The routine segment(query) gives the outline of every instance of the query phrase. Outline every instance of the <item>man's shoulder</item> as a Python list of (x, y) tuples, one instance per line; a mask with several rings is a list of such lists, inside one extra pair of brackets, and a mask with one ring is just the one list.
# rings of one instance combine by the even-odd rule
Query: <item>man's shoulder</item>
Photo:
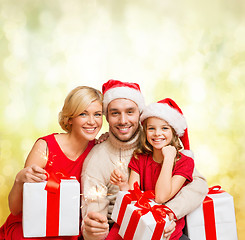
[(88, 155), (88, 156), (96, 154), (94, 155), (98, 155), (98, 153), (102, 152), (103, 150), (103, 152), (107, 149), (109, 144), (110, 144), (108, 139), (103, 142), (95, 145), (92, 149)]

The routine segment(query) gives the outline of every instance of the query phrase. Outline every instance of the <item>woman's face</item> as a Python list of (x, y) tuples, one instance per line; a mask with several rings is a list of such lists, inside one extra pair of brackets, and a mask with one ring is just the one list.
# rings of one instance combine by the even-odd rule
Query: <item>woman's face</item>
[(173, 137), (173, 133), (171, 128), (167, 122), (162, 119), (155, 117), (151, 117), (147, 119), (146, 132), (147, 141), (153, 146), (153, 149), (161, 149), (171, 143)]
[(100, 130), (101, 129), (103, 120), (102, 119), (102, 104), (98, 101), (97, 100), (93, 102), (78, 116), (69, 120), (69, 122), (71, 125), (71, 134), (74, 134), (78, 135), (84, 139), (90, 141), (94, 139)]

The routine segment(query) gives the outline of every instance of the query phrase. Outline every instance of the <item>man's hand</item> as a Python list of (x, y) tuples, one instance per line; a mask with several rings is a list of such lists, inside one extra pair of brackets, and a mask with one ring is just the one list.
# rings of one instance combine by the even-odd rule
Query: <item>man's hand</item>
[(85, 218), (83, 222), (82, 229), (84, 240), (104, 240), (107, 236), (109, 232), (109, 226), (107, 218), (101, 214), (96, 212), (89, 212)]
[[(166, 237), (166, 240), (170, 240), (169, 239), (171, 235), (175, 230), (176, 225), (175, 221), (173, 221), (169, 226), (164, 229), (164, 237)], [(169, 214), (169, 218), (170, 222), (172, 220), (174, 220), (174, 215), (171, 213)]]

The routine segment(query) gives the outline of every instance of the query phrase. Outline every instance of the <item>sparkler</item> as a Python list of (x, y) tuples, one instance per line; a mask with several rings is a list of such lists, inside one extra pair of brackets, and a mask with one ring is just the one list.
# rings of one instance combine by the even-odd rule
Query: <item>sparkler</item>
[[(107, 188), (103, 186), (100, 186), (96, 185), (94, 186), (90, 189), (86, 195), (82, 194), (81, 194), (83, 197), (86, 205), (87, 200), (88, 201), (97, 201), (98, 203), (98, 205), (99, 207), (100, 199), (107, 198), (105, 197), (111, 194), (107, 194)], [(83, 205), (80, 207), (83, 208)]]
[(126, 168), (126, 166), (125, 162), (122, 161), (121, 151), (121, 147), (119, 153), (119, 162), (117, 164), (119, 169), (123, 171), (124, 172)]

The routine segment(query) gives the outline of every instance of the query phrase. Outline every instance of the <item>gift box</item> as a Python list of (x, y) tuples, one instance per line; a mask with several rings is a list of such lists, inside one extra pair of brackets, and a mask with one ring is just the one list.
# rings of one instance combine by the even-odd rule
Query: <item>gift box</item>
[(128, 204), (119, 230), (119, 235), (125, 240), (133, 239), (134, 240), (151, 240), (149, 239), (156, 240), (165, 239), (163, 236), (164, 232), (164, 228), (170, 224), (168, 214), (171, 210), (166, 207), (167, 206), (157, 204), (153, 201), (147, 202), (144, 207), (140, 206), (136, 203), (137, 204)]
[(34, 183), (24, 183), (23, 190), (23, 231), (24, 237), (34, 237), (57, 236), (68, 236), (79, 235), (79, 229), (80, 225), (79, 221), (80, 215), (80, 185), (78, 181), (74, 179), (67, 180), (63, 179), (56, 183), (49, 183), (49, 180), (44, 182)]
[(201, 206), (186, 216), (186, 221), (188, 237), (192, 240), (238, 240), (237, 235), (235, 213), (233, 199), (231, 195), (226, 192), (222, 190), (220, 186), (216, 186), (209, 188), (208, 194), (204, 200)]
[(134, 202), (135, 203), (137, 202), (132, 200), (135, 198), (132, 196), (130, 192), (126, 191), (119, 191), (117, 194), (116, 200), (114, 205), (111, 217), (112, 220), (116, 222), (120, 226), (125, 212), (126, 210), (127, 205)]
[(136, 203), (136, 201), (143, 197), (147, 199), (154, 198), (155, 196), (153, 192), (154, 191), (149, 191), (143, 192), (140, 190), (138, 182), (135, 182), (134, 184), (134, 188), (133, 190), (125, 191), (119, 191), (117, 194), (116, 200), (114, 205), (111, 217), (112, 221), (113, 220), (120, 226), (126, 210), (127, 205), (132, 203)]

